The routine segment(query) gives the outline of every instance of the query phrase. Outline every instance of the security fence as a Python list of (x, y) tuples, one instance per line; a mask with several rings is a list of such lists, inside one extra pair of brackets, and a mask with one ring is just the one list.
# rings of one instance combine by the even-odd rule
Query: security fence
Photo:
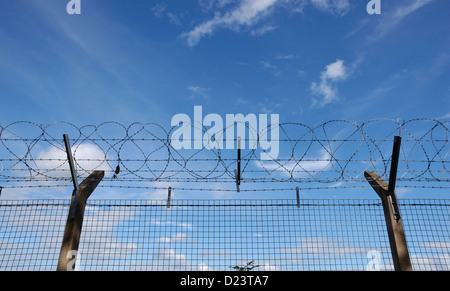
[[(79, 126), (64, 122), (42, 125), (29, 122), (16, 122), (0, 127), (0, 270), (273, 270), (450, 270), (450, 202), (447, 198), (434, 200), (433, 192), (450, 190), (448, 122), (431, 119), (397, 120), (377, 119), (364, 122), (334, 120), (309, 126), (301, 123), (284, 123), (266, 128), (261, 135), (249, 135), (258, 131), (245, 123), (235, 123), (246, 127), (248, 136), (230, 138), (224, 129), (231, 148), (174, 148), (171, 143), (176, 128), (166, 129), (155, 123), (123, 125), (116, 122)], [(337, 191), (354, 190), (369, 187), (381, 198), (376, 200), (348, 199), (310, 200), (300, 199), (300, 192), (326, 189), (340, 195)], [(153, 194), (163, 191), (168, 200), (96, 200), (88, 199), (97, 187), (122, 193), (126, 191), (140, 189)], [(220, 199), (201, 200), (197, 195), (201, 193), (269, 193), (257, 199)], [(73, 185), (72, 200), (46, 200), (52, 193), (36, 196), (31, 193), (49, 189), (70, 189)], [(265, 146), (250, 148), (251, 141), (266, 143), (269, 134), (278, 147), (280, 155), (269, 160), (260, 158), (267, 151)], [(421, 200), (397, 200), (396, 186), (403, 190), (422, 189), (414, 197), (428, 198)], [(193, 200), (171, 199), (171, 191), (185, 195)], [(295, 192), (297, 200), (272, 199), (290, 197), (279, 194)], [(209, 131), (192, 124), (192, 129), (205, 136)], [(40, 200), (26, 200), (37, 196)]]
[[(364, 122), (353, 122), (345, 120), (332, 120), (311, 125), (294, 122), (281, 123), (275, 128), (263, 128), (263, 135), (246, 123), (239, 124), (246, 127), (246, 133), (242, 138), (240, 147), (234, 134), (231, 142), (233, 149), (215, 148), (175, 149), (172, 145), (173, 134), (177, 131), (177, 127), (166, 128), (162, 125), (153, 123), (141, 123), (123, 124), (112, 122), (83, 126), (62, 122), (45, 125), (22, 121), (9, 124), (0, 124), (0, 183), (6, 192), (15, 193), (21, 190), (43, 188), (66, 188), (71, 185), (70, 171), (62, 134), (67, 134), (70, 139), (77, 176), (80, 181), (96, 170), (106, 171), (100, 187), (120, 189), (166, 190), (168, 185), (178, 192), (188, 193), (211, 192), (235, 192), (237, 183), (241, 192), (265, 191), (281, 193), (292, 192), (299, 185), (303, 191), (310, 190), (370, 187), (364, 177), (364, 171), (375, 171), (382, 177), (388, 177), (394, 136), (402, 137), (397, 180), (400, 187), (418, 189), (450, 189), (449, 166), (448, 158), (450, 154), (448, 122), (430, 119), (399, 120), (375, 119)], [(268, 138), (279, 146), (279, 156), (260, 160), (261, 155), (267, 153), (261, 143)], [(192, 124), (192, 131), (198, 130), (202, 136), (207, 135), (209, 129)], [(258, 145), (255, 149), (249, 145)]]
[[(69, 261), (67, 268), (92, 271), (109, 270), (231, 270), (246, 267), (261, 271), (274, 270), (394, 270), (382, 204), (379, 199), (369, 200), (330, 199), (326, 200), (228, 200), (88, 200), (86, 208), (78, 252), (68, 253)], [(0, 270), (56, 270), (71, 200), (0, 200)], [(410, 257), (413, 270), (450, 270), (450, 200), (407, 200), (400, 199), (399, 203)]]

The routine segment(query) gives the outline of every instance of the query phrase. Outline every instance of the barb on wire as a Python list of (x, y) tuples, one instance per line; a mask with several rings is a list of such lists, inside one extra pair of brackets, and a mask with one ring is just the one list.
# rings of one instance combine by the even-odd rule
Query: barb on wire
[[(172, 189), (209, 189), (213, 186), (192, 187), (192, 183), (214, 183), (221, 190), (228, 191), (226, 185), (231, 184), (235, 191), (237, 162), (235, 150), (202, 148), (175, 150), (171, 144), (171, 138), (176, 128), (166, 130), (163, 126), (153, 123), (135, 123), (124, 125), (117, 122), (107, 122), (96, 125), (77, 126), (67, 122), (60, 122), (44, 125), (23, 121), (0, 126), (0, 183), (4, 188), (41, 187), (67, 187), (71, 180), (61, 136), (65, 134), (70, 135), (77, 174), (86, 178), (93, 170), (104, 170), (106, 174), (101, 187), (132, 188), (141, 187), (158, 188), (158, 183), (177, 183)], [(387, 177), (389, 173), (393, 136), (397, 135), (402, 137), (397, 180), (403, 187), (450, 188), (448, 122), (433, 119), (393, 120), (387, 119), (377, 119), (364, 122), (352, 122), (344, 120), (334, 120), (318, 123), (312, 126), (301, 123), (279, 123), (279, 156), (275, 159), (261, 161), (260, 156), (264, 147), (251, 147), (249, 137), (244, 137), (240, 162), (241, 191), (253, 191), (253, 184), (276, 190), (295, 189), (300, 183), (303, 189), (358, 187), (366, 183), (363, 174), (365, 170), (375, 171), (382, 177)], [(267, 136), (271, 135), (272, 128), (267, 128)], [(203, 133), (207, 132), (207, 128), (202, 128)], [(262, 183), (272, 183), (269, 187)], [(256, 141), (261, 142), (259, 135)]]

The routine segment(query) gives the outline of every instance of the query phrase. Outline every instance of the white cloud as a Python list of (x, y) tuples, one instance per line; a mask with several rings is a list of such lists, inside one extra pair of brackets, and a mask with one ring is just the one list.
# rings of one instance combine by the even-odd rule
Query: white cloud
[(404, 18), (406, 16), (420, 8), (425, 5), (433, 1), (434, 0), (416, 0), (411, 2), (410, 3), (409, 1), (407, 5), (400, 7), (396, 10), (394, 12), (392, 16), (393, 19), (400, 20)]
[(290, 54), (288, 55), (280, 55), (276, 56), (276, 59), (279, 60), (288, 60), (298, 58), (298, 56)]
[(326, 81), (322, 81), (322, 82), (318, 84), (315, 82), (312, 83), (310, 88), (313, 93), (313, 94), (323, 96), (322, 101), (318, 101), (317, 99), (313, 99), (313, 106), (323, 107), (324, 106), (336, 100), (337, 100), (337, 89), (335, 88), (327, 82)]
[[(348, 13), (350, 6), (349, 0), (199, 0), (199, 6), (205, 11), (209, 12), (215, 10), (213, 18), (198, 25), (188, 32), (181, 34), (180, 37), (186, 41), (187, 45), (192, 47), (198, 44), (202, 38), (212, 35), (217, 30), (223, 28), (239, 31), (241, 27), (250, 27), (256, 24), (263, 18), (271, 14), (275, 10), (272, 8), (281, 8), (292, 12), (303, 13), (304, 7), (310, 4), (315, 8), (327, 13), (337, 16), (342, 16)], [(258, 28), (250, 30), (250, 34), (254, 36), (260, 36), (276, 28), (274, 25), (266, 24)], [(154, 11), (165, 10), (164, 6), (160, 7), (156, 6)], [(224, 8), (228, 11), (222, 12)], [(233, 7), (229, 10), (229, 5)]]
[(217, 8), (221, 8), (238, 1), (240, 0), (198, 0), (199, 5), (205, 10), (210, 10), (216, 7)]
[(167, 12), (167, 16), (172, 24), (179, 25), (179, 26), (181, 25), (181, 21), (179, 16), (178, 16), (173, 13), (169, 12), (168, 14)]
[(276, 65), (274, 65), (271, 63), (266, 61), (262, 61), (260, 62), (264, 69), (269, 70), (271, 74), (273, 74), (275, 76), (281, 76), (281, 72)]
[(446, 114), (439, 117), (436, 119), (446, 119), (450, 118), (450, 112), (448, 113), (446, 113)]
[[(101, 148), (96, 145), (87, 143), (71, 146), (73, 156), (75, 163), (77, 174), (81, 175), (85, 174), (89, 175), (96, 170), (110, 171), (111, 169), (106, 160), (110, 160)], [(65, 150), (57, 147), (52, 147), (47, 150), (41, 151), (38, 155), (35, 162), (36, 170), (39, 174), (37, 178), (41, 176), (51, 177), (57, 179), (63, 177), (70, 177), (69, 167)]]
[(177, 253), (174, 249), (169, 247), (165, 244), (161, 244), (158, 249), (153, 255), (152, 260), (152, 264), (150, 270), (159, 271), (202, 271), (211, 270), (211, 268), (203, 262), (197, 264), (193, 262), (189, 261), (185, 255), (181, 253)]
[(307, 5), (310, 0), (281, 0), (280, 3), (281, 6), (289, 10), (290, 11), (298, 13), (303, 13), (303, 10)]
[(171, 199), (178, 199), (177, 191), (173, 188), (175, 188), (181, 184), (178, 182), (156, 181), (151, 181), (153, 182), (147, 184), (150, 188), (154, 188), (153, 190), (149, 191), (142, 195), (144, 196), (148, 195), (147, 196), (148, 199), (161, 200), (167, 200), (168, 198), (169, 187), (171, 187)]
[(278, 271), (280, 270), (276, 267), (278, 266), (272, 265), (266, 263), (261, 265), (260, 266), (257, 270), (260, 271)]
[(165, 3), (159, 3), (152, 7), (152, 11), (155, 17), (160, 19), (166, 16), (172, 24), (179, 25), (177, 26), (181, 25), (181, 20), (182, 14), (176, 14), (171, 12), (167, 12), (168, 10), (168, 5)]
[(396, 191), (397, 197), (401, 197), (404, 198), (407, 194), (412, 192), (412, 188), (397, 188)]
[(349, 0), (311, 0), (312, 5), (322, 11), (338, 16), (342, 16), (346, 14), (349, 10), (350, 9), (350, 5)]
[[(67, 185), (70, 185), (71, 177), (70, 170), (65, 149), (59, 147), (54, 146), (37, 151), (33, 161), (25, 164), (16, 164), (11, 168), (18, 173), (16, 176), (24, 181), (28, 180), (36, 182), (32, 185), (41, 186), (45, 189), (48, 187), (54, 187), (60, 192), (58, 195), (65, 191), (64, 187), (59, 187), (63, 184), (60, 180), (67, 180)], [(112, 172), (112, 168), (107, 162), (113, 159), (103, 151), (99, 146), (89, 143), (76, 144), (71, 147), (79, 183), (83, 182), (81, 177), (86, 177), (96, 170), (105, 171), (105, 177), (107, 172)], [(8, 189), (3, 194), (7, 195), (8, 199), (25, 199), (30, 195), (35, 195), (40, 194), (53, 196), (51, 195), (57, 194), (53, 190), (53, 194), (45, 194), (49, 191), (42, 192), (33, 188), (19, 188)], [(4, 166), (0, 163), (0, 169)]]
[(199, 6), (206, 10), (209, 10), (213, 8), (215, 0), (198, 0), (198, 2)]
[(160, 237), (159, 240), (161, 242), (167, 242), (165, 243), (174, 242), (180, 242), (184, 241), (188, 242), (192, 242), (193, 240), (190, 238), (184, 233), (179, 233), (175, 234), (170, 237)]
[(189, 223), (181, 223), (180, 226), (186, 229), (187, 229), (191, 230), (193, 227), (193, 225)]
[(376, 33), (370, 35), (369, 41), (376, 41), (383, 37), (397, 27), (400, 22), (406, 17), (417, 10), (433, 1), (434, 0), (415, 0), (413, 1), (404, 1), (405, 5), (397, 7), (396, 9), (391, 12), (387, 11), (386, 13), (382, 13), (382, 17), (377, 24), (376, 29)]
[(236, 29), (242, 26), (249, 26), (255, 24), (261, 17), (267, 13), (269, 9), (278, 1), (276, 0), (243, 0), (238, 7), (222, 15), (217, 12), (214, 18), (199, 25), (189, 32), (182, 34), (181, 37), (186, 39), (186, 43), (190, 46), (196, 46), (203, 37), (210, 35), (217, 29), (222, 28)]
[(346, 15), (351, 8), (350, 0), (278, 0), (279, 4), (283, 7), (287, 9), (292, 12), (300, 13), (304, 13), (304, 8), (310, 4), (313, 7), (323, 12), (331, 14), (335, 16), (342, 16)]
[(229, 199), (233, 197), (233, 192), (229, 191), (224, 191), (222, 190), (230, 189), (235, 189), (234, 185), (233, 184), (233, 188), (230, 188), (230, 185), (228, 185), (225, 183), (211, 183), (212, 189), (212, 195), (214, 199)]
[(340, 60), (337, 60), (337, 61), (326, 66), (326, 70), (322, 73), (324, 78), (326, 78), (335, 81), (341, 80), (346, 78), (347, 76), (347, 70), (344, 64), (344, 61)]
[(447, 253), (438, 253), (433, 256), (414, 254), (411, 255), (411, 262), (413, 266), (417, 266), (414, 270), (427, 271), (450, 271), (450, 255)]
[(304, 161), (289, 161), (285, 163), (281, 163), (274, 161), (269, 161), (265, 162), (259, 161), (255, 162), (256, 166), (265, 170), (271, 173), (273, 177), (275, 173), (279, 173), (284, 176), (290, 178), (313, 177), (323, 171), (327, 170), (331, 166), (332, 162), (332, 158), (330, 153), (327, 150), (323, 149), (320, 152), (318, 157), (313, 159), (311, 158), (307, 159)]
[[(163, 246), (158, 247), (158, 251), (154, 254), (153, 259), (153, 265), (157, 267), (157, 270), (165, 270), (172, 266), (175, 268), (181, 268), (186, 267), (190, 265), (187, 260), (185, 255), (176, 253), (172, 248), (167, 248)], [(166, 265), (170, 263), (170, 266)]]
[(438, 242), (428, 242), (423, 244), (424, 247), (435, 249), (447, 250), (450, 249), (450, 241), (442, 241)]
[(209, 96), (208, 91), (211, 89), (198, 86), (188, 86), (188, 88), (187, 89), (191, 92), (191, 96), (190, 94), (189, 99), (195, 99), (199, 97), (203, 99), (209, 99)]
[(261, 27), (260, 28), (251, 30), (251, 35), (254, 36), (261, 36), (269, 32), (274, 30), (276, 27), (272, 25), (265, 25)]
[(155, 16), (159, 18), (160, 17), (164, 14), (168, 7), (167, 4), (163, 3), (159, 3), (152, 7), (152, 11)]
[(350, 244), (351, 243), (344, 241), (346, 240), (318, 236), (316, 237), (306, 237), (299, 239), (300, 245), (291, 247), (282, 248), (281, 252), (289, 254), (308, 254), (313, 256), (329, 258), (336, 258), (343, 257), (347, 255), (358, 253), (366, 253), (367, 250), (358, 246)]
[(347, 79), (349, 75), (348, 70), (344, 64), (344, 61), (338, 59), (337, 61), (326, 66), (326, 70), (321, 73), (320, 83), (312, 82), (310, 89), (314, 95), (321, 97), (321, 100), (313, 99), (313, 106), (317, 106), (322, 107), (337, 100), (338, 100), (338, 91), (336, 87), (335, 88), (335, 83)]

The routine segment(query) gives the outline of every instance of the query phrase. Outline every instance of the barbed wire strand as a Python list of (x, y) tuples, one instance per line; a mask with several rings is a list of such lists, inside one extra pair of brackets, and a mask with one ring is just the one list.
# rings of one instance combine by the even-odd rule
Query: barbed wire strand
[[(269, 127), (257, 130), (248, 123), (244, 123), (248, 136), (243, 138), (241, 177), (244, 184), (272, 183), (273, 187), (265, 188), (244, 189), (240, 191), (286, 191), (292, 187), (278, 187), (278, 183), (301, 183), (302, 190), (331, 189), (351, 187), (364, 187), (368, 185), (348, 185), (348, 183), (366, 183), (363, 173), (367, 170), (375, 171), (382, 177), (388, 177), (393, 137), (397, 135), (402, 136), (402, 142), (398, 181), (420, 183), (414, 186), (406, 183), (401, 187), (419, 187), (431, 189), (446, 189), (450, 188), (448, 122), (430, 119), (397, 120), (385, 119), (376, 119), (365, 122), (352, 122), (345, 120), (334, 120), (318, 123), (312, 126), (300, 123), (281, 123), (277, 128)], [(69, 134), (78, 175), (82, 178), (97, 170), (105, 170), (106, 175), (101, 187), (124, 188), (161, 189), (147, 183), (235, 183), (236, 149), (225, 149), (219, 146), (213, 149), (174, 149), (171, 142), (177, 126), (166, 130), (161, 125), (154, 123), (133, 123), (127, 126), (117, 122), (107, 122), (96, 125), (77, 126), (67, 122), (58, 122), (46, 125), (25, 121), (19, 121), (6, 125), (0, 125), (0, 184), (5, 188), (25, 188), (68, 187), (58, 182), (71, 181), (61, 134)], [(269, 140), (279, 146), (279, 157), (267, 160), (260, 159), (261, 153), (272, 154), (260, 145), (270, 135), (274, 138)], [(181, 191), (234, 191), (207, 187), (184, 187), (172, 187)], [(209, 138), (209, 142), (219, 142), (227, 133), (225, 128), (221, 133)], [(209, 134), (208, 128), (202, 127), (203, 143)], [(311, 183), (328, 184), (319, 187), (303, 185)], [(233, 136), (230, 141), (236, 142), (238, 138)], [(250, 147), (255, 140), (258, 146)], [(196, 143), (191, 135), (191, 145)], [(115, 173), (120, 168), (120, 173)]]

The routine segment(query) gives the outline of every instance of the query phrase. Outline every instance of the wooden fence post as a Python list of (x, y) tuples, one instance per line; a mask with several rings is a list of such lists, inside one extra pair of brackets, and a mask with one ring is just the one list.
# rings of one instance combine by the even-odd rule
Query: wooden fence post
[(95, 171), (78, 186), (79, 191), (78, 195), (72, 195), (72, 199), (67, 220), (57, 268), (57, 271), (70, 271), (74, 270), (80, 239), (84, 215), (87, 200), (92, 193), (103, 178), (105, 173), (104, 171)]
[(395, 135), (392, 156), (389, 180), (389, 184), (378, 175), (375, 172), (369, 171), (364, 172), (365, 177), (369, 183), (381, 199), (384, 213), (390, 245), (394, 267), (395, 271), (412, 271), (412, 267), (408, 250), (398, 203), (395, 189), (396, 177), (400, 151), (401, 137)]
[[(412, 271), (412, 267), (408, 250), (401, 217), (397, 219), (395, 218), (391, 200), (387, 194), (388, 192), (388, 184), (374, 172), (365, 172), (365, 177), (381, 199), (385, 217), (387, 229), (394, 266), (396, 271)], [(394, 191), (394, 195), (396, 195)]]

